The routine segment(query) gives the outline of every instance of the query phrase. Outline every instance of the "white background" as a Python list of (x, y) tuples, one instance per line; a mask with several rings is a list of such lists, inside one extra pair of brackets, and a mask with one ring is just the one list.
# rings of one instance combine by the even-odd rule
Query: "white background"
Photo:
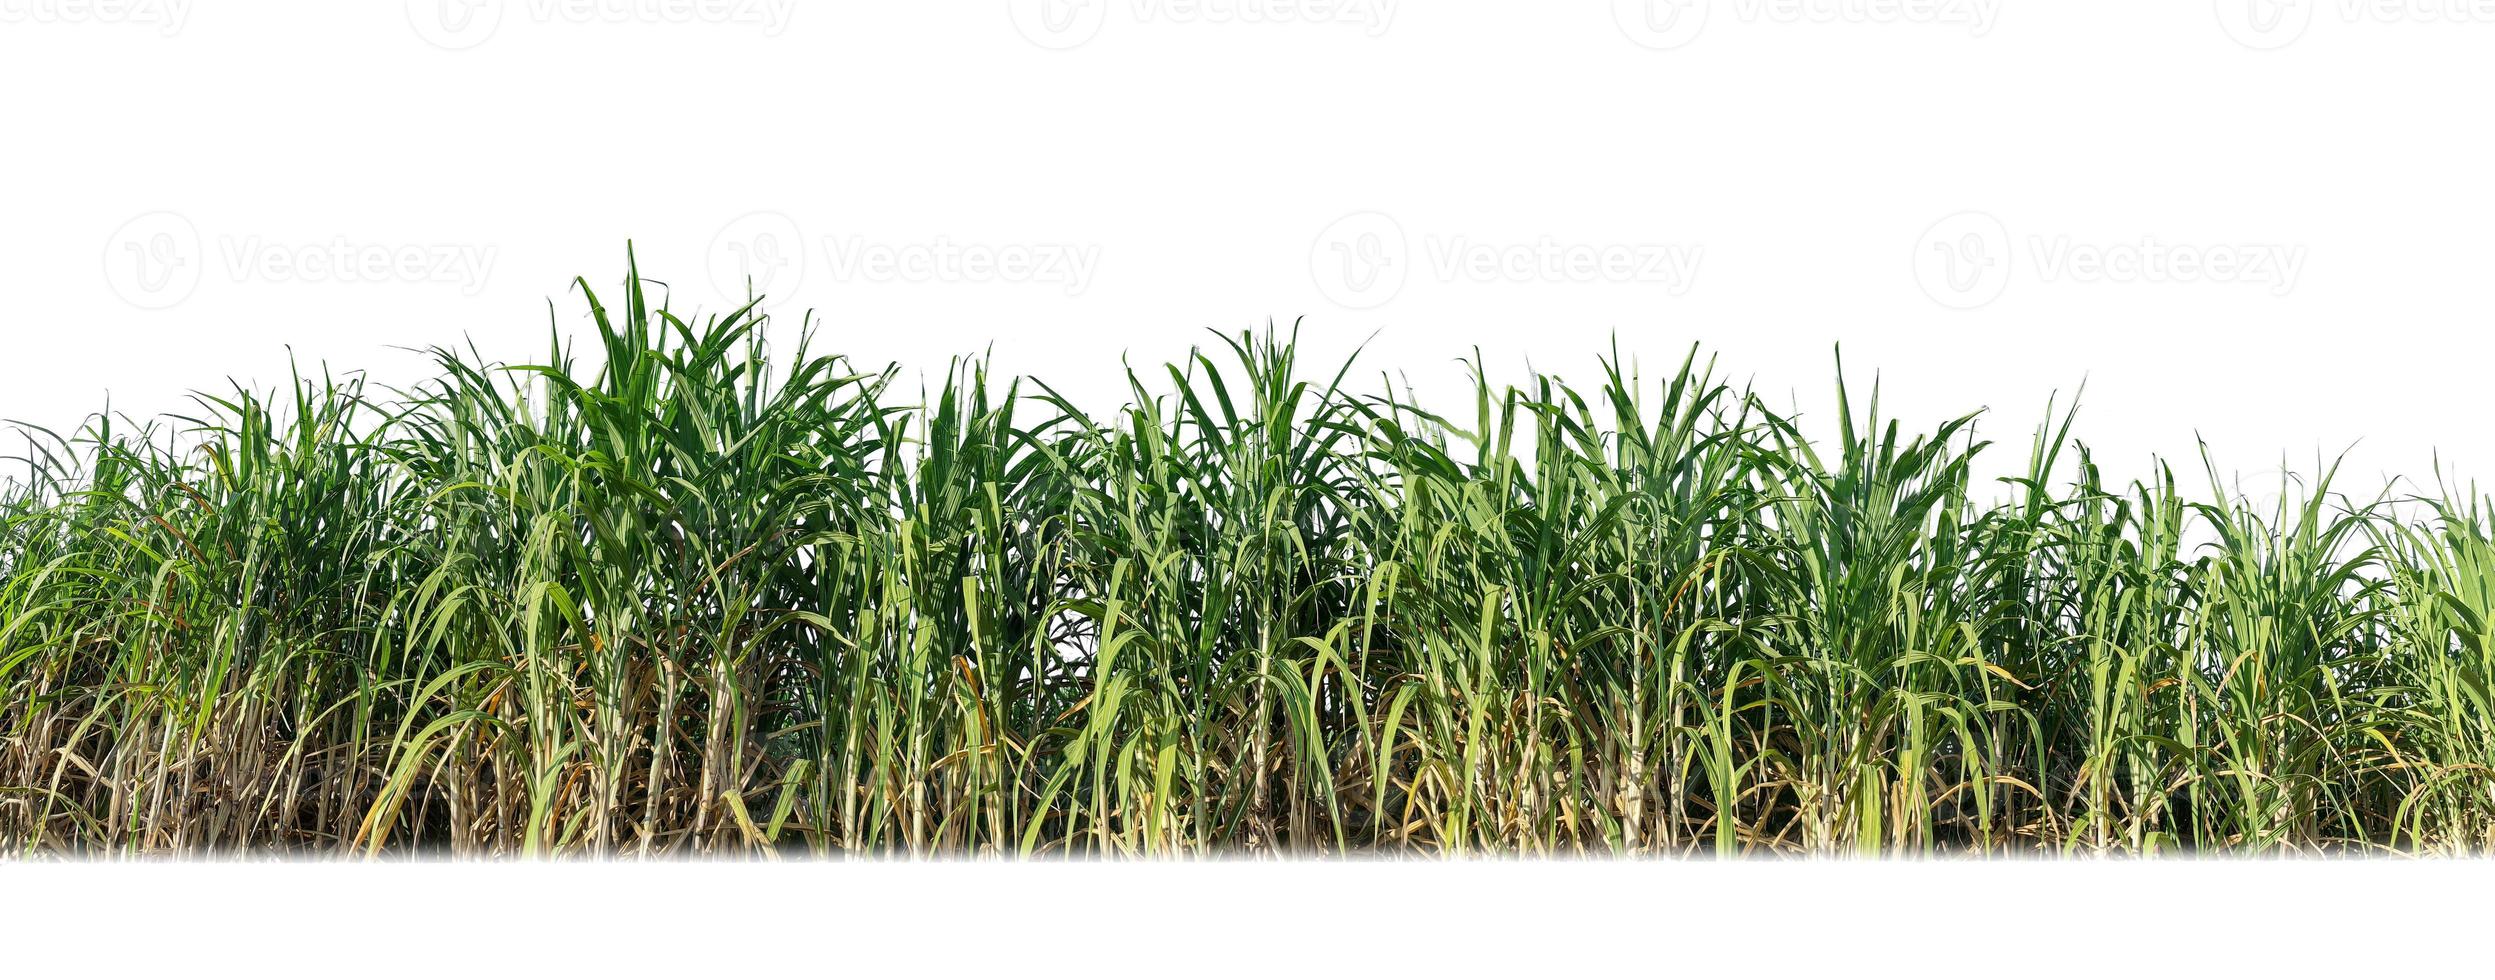
[[(629, 239), (686, 310), (742, 297), (737, 258), (758, 256), (782, 325), (813, 309), (830, 347), (928, 372), (992, 345), (999, 365), (1114, 406), (1120, 352), (1151, 366), (1220, 331), (1299, 319), (1318, 356), (1334, 358), (1375, 332), (1365, 366), (1409, 373), (1427, 397), (1456, 392), (1475, 345), (1509, 378), (1526, 363), (1584, 378), (1612, 337), (1654, 371), (1697, 342), (1780, 400), (1823, 405), (1837, 342), (1857, 374), (1881, 373), (1889, 407), (1918, 425), (1982, 407), (2012, 457), (2053, 393), (2088, 383), (2081, 430), (2118, 474), (2209, 440), (2223, 469), (2253, 478), (2357, 444), (2355, 490), (2391, 474), (2495, 473), (2495, 436), (2482, 422), (2495, 187), (2484, 175), (2495, 5), (2469, 0), (2017, 3), (2000, 0), (1712, 0), (1549, 3), (1102, 0), (794, 5), (786, 0), (431, 0), (352, 4), (141, 0), (0, 0), (1, 284), (10, 336), (0, 356), (0, 416), (66, 426), (106, 404), (137, 413), (183, 407), (187, 390), (282, 380), (290, 356), (405, 382), (425, 363), (400, 349), (473, 340), (493, 357), (536, 360), (549, 320), (584, 329), (571, 276), (612, 288)], [(2245, 247), (2302, 254), (2296, 281), (2089, 281), (2050, 257), (2071, 249), (2134, 250), (2148, 242), (2200, 251)], [(987, 274), (914, 282), (841, 257), (945, 244), (990, 255), (1054, 248), (1095, 257), (1080, 287)], [(1542, 244), (1598, 255), (1695, 254), (1693, 279), (1570, 282), (1565, 267), (1451, 275), (1443, 256)], [(343, 281), (267, 265), (342, 244), (362, 253), (481, 256), (483, 272)], [(1936, 222), (1971, 210), (1991, 217), (1990, 264), (1965, 296), (1932, 273), (1971, 226)], [(1345, 290), (1344, 255), (1390, 262), (1369, 293)], [(1388, 215), (1402, 253), (1371, 248), (1376, 225), (1337, 221), (1366, 211)]]
[(2139, 863), (1772, 862), (1211, 864), (351, 865), (92, 865), (8, 868), (0, 887), (0, 936), (16, 975), (96, 977), (584, 978), (846, 977), (1461, 978), (1560, 980), (1999, 976), (2018, 980), (2319, 977), (2333, 980), (2484, 975), (2485, 862), (2207, 862), (2171, 859)]
[[(2495, 432), (2483, 424), (2495, 183), (2485, 177), (2495, 5), (2461, 0), (2144, 0), (2078, 3), (1876, 0), (1560, 3), (1098, 0), (1033, 2), (302, 2), (0, 0), (0, 417), (66, 427), (107, 404), (136, 414), (182, 408), (186, 390), (282, 380), (291, 357), (405, 383), (425, 365), (405, 348), (472, 341), (492, 357), (536, 359), (549, 325), (585, 330), (571, 276), (612, 289), (629, 239), (681, 310), (721, 310), (754, 275), (789, 328), (810, 308), (828, 347), (929, 372), (977, 350), (1109, 408), (1121, 394), (1118, 354), (1148, 366), (1222, 331), (1294, 320), (1322, 358), (1374, 338), (1362, 362), (1448, 395), (1476, 345), (1509, 377), (1527, 362), (1583, 378), (1612, 339), (1654, 371), (1698, 342), (1778, 399), (1825, 406), (1833, 345), (1912, 423), (1990, 407), (1989, 434), (2020, 445), (2050, 392), (2088, 383), (2081, 430), (2119, 474), (2208, 439), (2223, 469), (2255, 480), (2356, 444), (2354, 490), (2390, 475), (2495, 474)], [(525, 928), (533, 907), (581, 897), (498, 893), (461, 896), (383, 959), (466, 941), (431, 929)], [(1164, 893), (1109, 907), (1052, 905), (1049, 871), (996, 904), (1114, 934), (1116, 913), (1181, 899)], [(875, 264), (941, 252), (1040, 266), (897, 271)], [(1551, 871), (1603, 880), (1547, 901), (1625, 908), (1617, 872)], [(1948, 963), (1955, 898), (1901, 961)], [(1466, 899), (1372, 879), (1364, 907)], [(1205, 954), (1285, 940), (1287, 916), (1253, 908), (1275, 931), (1207, 940)], [(269, 926), (283, 923), (295, 885), (261, 876)], [(934, 880), (887, 875), (877, 887), (943, 904)], [(2236, 255), (2293, 256), (2295, 268), (2208, 269)], [(737, 942), (799, 942), (795, 932), (718, 937), (723, 961)], [(2070, 257), (2109, 255), (2114, 272), (2088, 276)], [(327, 255), (394, 266), (339, 275)], [(1068, 885), (1102, 903), (1126, 884)], [(1465, 258), (1525, 259), (1481, 272)]]

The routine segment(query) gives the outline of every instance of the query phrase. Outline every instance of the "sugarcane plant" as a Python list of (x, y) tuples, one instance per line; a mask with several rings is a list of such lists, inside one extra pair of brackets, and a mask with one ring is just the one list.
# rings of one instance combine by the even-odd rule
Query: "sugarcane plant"
[(0, 843), (13, 855), (970, 856), (2473, 853), (2495, 845), (2495, 504), (2466, 489), (2350, 496), (2327, 466), (2256, 501), (2207, 459), (2116, 482), (2075, 435), (2075, 409), (2050, 406), (2008, 479), (1983, 480), (1975, 414), (1910, 428), (1839, 367), (1832, 420), (1774, 408), (1691, 349), (1654, 380), (1614, 349), (1585, 386), (1545, 373), (1497, 381), (1476, 355), (1464, 398), (1434, 404), (1352, 362), (1307, 365), (1291, 330), (1222, 335), (1170, 365), (1128, 369), (1125, 403), (1104, 409), (969, 357), (920, 384), (818, 349), (814, 330), (775, 351), (762, 305), (682, 318), (632, 269), (612, 307), (584, 281), (589, 348), (554, 330), (533, 364), (435, 348), (428, 380), (397, 390), (323, 372), (195, 396), (196, 411), (143, 421), (102, 414), (65, 433), (22, 424), (0, 499)]

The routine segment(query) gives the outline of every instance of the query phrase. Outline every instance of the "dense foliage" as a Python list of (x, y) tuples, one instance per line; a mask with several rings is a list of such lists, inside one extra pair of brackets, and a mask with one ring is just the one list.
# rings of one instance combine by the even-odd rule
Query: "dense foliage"
[(559, 342), (545, 365), (505, 366), (443, 349), (432, 381), (386, 394), (332, 378), (202, 399), (199, 416), (138, 429), (104, 416), (65, 438), (28, 428), (26, 462), (0, 493), (0, 844), (15, 853), (892, 854), (1604, 854), (2480, 850), (2495, 844), (2495, 526), (2472, 500), (2345, 499), (2322, 480), (2258, 507), (2213, 478), (2193, 494), (2171, 475), (2109, 487), (2058, 414), (2032, 442), (2024, 479), (1972, 487), (1970, 418), (1914, 434), (1849, 400), (1818, 439), (1692, 359), (1650, 383), (1613, 358), (1590, 388), (1539, 375), (1512, 387), (1477, 376), (1470, 411), (1435, 416), (1338, 366), (1306, 373), (1289, 341), (1245, 335), (1133, 380), (1127, 406), (1096, 416), (1035, 380), (999, 384), (974, 360), (921, 393), (834, 356), (765, 353), (754, 308), (691, 324), (649, 304), (636, 275), (616, 311), (587, 294), (600, 345), (582, 369)]

